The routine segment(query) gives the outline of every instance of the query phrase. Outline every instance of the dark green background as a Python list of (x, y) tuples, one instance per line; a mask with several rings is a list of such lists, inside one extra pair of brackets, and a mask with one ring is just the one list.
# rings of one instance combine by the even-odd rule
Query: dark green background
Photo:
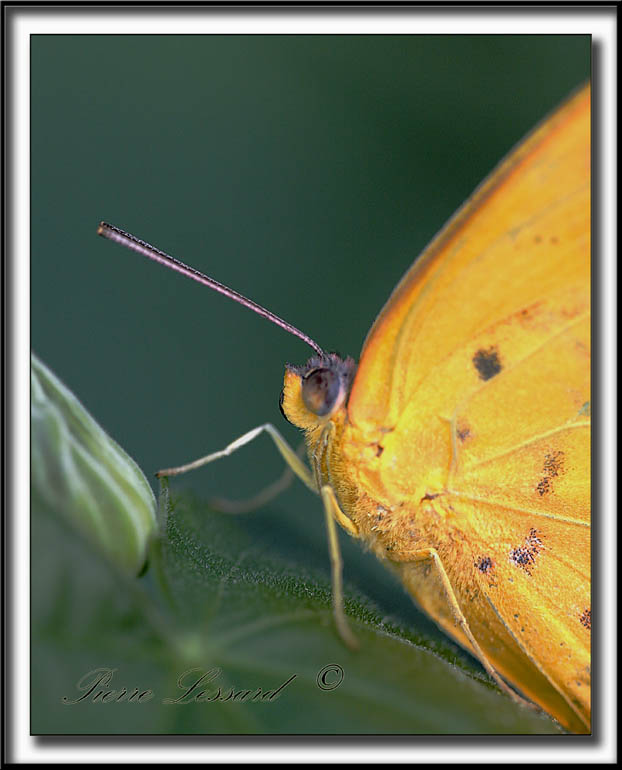
[[(304, 344), (218, 295), (95, 236), (99, 219), (117, 224), (252, 297), (309, 334), (324, 347), (357, 357), (368, 329), (396, 282), (439, 228), (502, 157), (529, 129), (590, 75), (590, 38), (583, 36), (59, 36), (32, 37), (32, 348), (150, 476), (159, 467), (180, 463), (217, 449), (261, 422), (273, 421), (293, 444), (298, 432), (284, 421), (277, 407), (285, 362), (304, 363), (310, 352)], [(328, 570), (323, 517), (319, 501), (298, 484), (268, 508), (243, 520), (254, 541), (313, 567)], [(188, 488), (200, 495), (247, 496), (280, 474), (282, 462), (265, 436), (235, 456), (174, 482), (173, 489)], [(345, 576), (405, 623), (417, 613), (384, 571), (344, 536)]]

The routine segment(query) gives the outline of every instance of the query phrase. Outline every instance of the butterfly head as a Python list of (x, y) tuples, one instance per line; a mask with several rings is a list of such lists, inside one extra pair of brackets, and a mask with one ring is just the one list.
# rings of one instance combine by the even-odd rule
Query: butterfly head
[(328, 420), (345, 407), (356, 369), (356, 362), (350, 356), (344, 359), (335, 353), (325, 353), (310, 358), (305, 365), (300, 367), (288, 364), (285, 371), (284, 385), (280, 400), (280, 407), (283, 414), (288, 421), (301, 428), (308, 429)]

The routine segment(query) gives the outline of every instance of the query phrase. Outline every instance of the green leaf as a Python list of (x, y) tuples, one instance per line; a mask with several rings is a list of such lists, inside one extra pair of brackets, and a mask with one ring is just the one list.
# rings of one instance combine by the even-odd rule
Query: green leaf
[[(166, 517), (165, 532), (152, 551), (151, 570), (142, 580), (129, 580), (85, 552), (85, 544), (48, 517), (36, 532), (35, 551), (44, 551), (50, 566), (46, 580), (39, 573), (32, 589), (38, 603), (33, 662), (33, 732), (81, 733), (336, 734), (428, 734), (553, 733), (560, 731), (548, 717), (524, 709), (496, 690), (475, 663), (466, 663), (446, 637), (430, 638), (385, 617), (369, 599), (346, 585), (346, 607), (361, 650), (348, 651), (336, 634), (333, 623), (328, 572), (317, 572), (258, 545), (245, 529), (245, 518), (220, 515), (190, 497), (174, 498), (170, 508), (165, 494), (161, 502)], [(68, 704), (61, 699), (77, 700), (86, 692), (77, 688), (98, 675), (89, 673), (102, 668), (113, 670), (105, 689), (151, 690), (151, 698), (141, 703), (93, 701), (93, 696)]]
[(31, 353), (31, 486), (33, 498), (37, 498), (51, 510), (62, 516), (99, 547), (121, 568), (135, 575), (145, 562), (149, 541), (156, 527), (154, 494), (142, 471), (123, 449), (107, 435), (73, 394), (35, 355)]

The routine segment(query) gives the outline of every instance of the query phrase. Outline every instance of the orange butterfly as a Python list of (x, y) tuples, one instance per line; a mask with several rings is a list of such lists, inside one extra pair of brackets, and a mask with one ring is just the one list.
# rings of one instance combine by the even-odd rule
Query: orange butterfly
[(412, 596), (446, 632), (477, 657), (501, 687), (517, 698), (506, 682), (547, 711), (572, 732), (590, 732), (590, 90), (587, 86), (541, 125), (487, 179), (409, 269), (369, 331), (359, 363), (323, 352), (311, 339), (255, 304), (121, 230), (102, 223), (98, 232), (225, 293), (305, 339), (317, 352), (304, 367), (287, 367), (280, 407), (288, 420), (305, 431), (310, 471), (271, 425), (259, 426), (222, 451), (159, 475), (183, 472), (228, 454), (266, 430), (294, 472), (323, 499), (331, 547), (336, 622), (344, 638), (353, 643), (342, 609), (341, 576), (335, 521), (366, 544), (396, 573)]
[[(312, 359), (306, 368), (287, 370), (282, 407), (289, 420), (306, 431), (309, 453), (319, 485), (333, 489), (341, 511), (337, 519), (352, 534), (364, 540), (395, 571), (414, 598), (447, 633), (476, 655), (495, 678), (503, 677), (574, 732), (590, 731), (590, 90), (585, 88), (526, 139), (473, 195), (405, 274), (369, 332), (347, 401), (349, 370)], [(327, 415), (314, 407), (338, 376), (345, 386)]]

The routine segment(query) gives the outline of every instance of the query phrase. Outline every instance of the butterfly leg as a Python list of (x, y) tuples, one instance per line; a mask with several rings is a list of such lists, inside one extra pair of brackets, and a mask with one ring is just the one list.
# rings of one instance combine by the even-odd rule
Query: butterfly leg
[[(209, 505), (217, 511), (222, 513), (235, 514), (248, 513), (263, 507), (277, 497), (289, 487), (295, 478), (295, 474), (289, 465), (286, 465), (285, 469), (280, 477), (251, 497), (246, 499), (234, 500), (223, 498), (210, 498), (208, 501)], [(305, 448), (305, 444), (303, 441), (296, 450), (296, 454), (300, 457), (302, 456)]]
[(531, 708), (535, 708), (532, 704), (521, 697), (502, 679), (490, 662), (476, 640), (460, 607), (451, 583), (436, 549), (432, 548), (426, 548), (413, 555), (416, 561), (431, 561), (444, 590), (456, 624), (461, 628), (471, 646), (474, 653), (485, 669), (502, 691), (506, 693), (515, 701)]
[(331, 564), (333, 607), (333, 612), (338, 632), (348, 647), (356, 650), (359, 645), (348, 625), (344, 610), (342, 572), (343, 564), (337, 534), (336, 521), (341, 522), (343, 518), (352, 524), (341, 511), (333, 490), (330, 486), (322, 486), (321, 495), (324, 507), (328, 538), (330, 560)]
[(358, 649), (358, 643), (348, 625), (344, 610), (342, 575), (343, 566), (335, 522), (339, 523), (350, 535), (358, 536), (358, 530), (354, 523), (345, 515), (341, 509), (332, 486), (323, 481), (322, 467), (325, 462), (328, 479), (330, 481), (330, 465), (328, 449), (334, 430), (333, 422), (328, 422), (324, 429), (315, 451), (312, 464), (315, 472), (316, 486), (320, 489), (325, 515), (328, 539), (332, 579), (333, 609), (335, 621), (338, 631), (347, 646), (353, 649)]
[(181, 466), (164, 469), (157, 472), (156, 476), (160, 478), (181, 474), (196, 469), (221, 458), (232, 454), (243, 446), (249, 443), (263, 432), (267, 433), (272, 439), (281, 455), (290, 469), (314, 492), (318, 491), (313, 475), (298, 455), (289, 445), (273, 425), (268, 423), (257, 427), (232, 442), (222, 450), (213, 453)]

